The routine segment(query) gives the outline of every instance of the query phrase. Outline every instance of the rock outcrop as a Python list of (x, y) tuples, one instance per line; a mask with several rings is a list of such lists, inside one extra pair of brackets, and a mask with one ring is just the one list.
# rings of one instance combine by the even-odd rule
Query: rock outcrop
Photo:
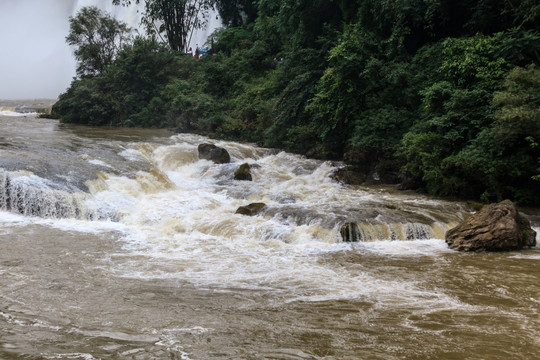
[(251, 203), (251, 204), (244, 206), (239, 207), (236, 212), (236, 214), (246, 215), (249, 216), (253, 216), (257, 215), (261, 212), (266, 208), (266, 204), (262, 203)]
[(499, 203), (484, 206), (479, 212), (471, 216), (459, 225), (447, 232), (445, 238), (449, 247), (460, 251), (504, 251), (517, 250), (527, 246), (532, 247), (536, 245), (536, 232), (532, 229), (528, 220), (521, 216), (511, 201), (506, 200)]
[(359, 185), (363, 184), (366, 180), (367, 176), (357, 168), (352, 166), (346, 166), (337, 169), (331, 174), (331, 178), (341, 183), (349, 185)]
[(249, 164), (245, 163), (244, 163), (236, 170), (234, 174), (234, 180), (252, 181), (251, 168)]
[(225, 149), (218, 147), (213, 144), (203, 143), (198, 146), (199, 159), (203, 159), (212, 161), (217, 164), (229, 163), (231, 159), (229, 153)]

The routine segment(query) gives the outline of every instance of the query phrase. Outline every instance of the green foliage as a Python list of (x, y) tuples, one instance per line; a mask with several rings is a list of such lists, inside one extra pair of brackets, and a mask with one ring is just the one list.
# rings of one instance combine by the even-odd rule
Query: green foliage
[(123, 45), (130, 40), (130, 30), (126, 24), (118, 21), (100, 10), (96, 7), (84, 7), (79, 11), (75, 17), (70, 17), (69, 21), (70, 25), (70, 31), (65, 41), (70, 45), (75, 47), (74, 54), (77, 61), (77, 75), (80, 77), (101, 74), (107, 67), (111, 65), (115, 57)]
[(71, 123), (86, 124), (94, 126), (109, 125), (114, 125), (116, 121), (114, 107), (115, 99), (108, 95), (103, 91), (106, 85), (100, 78), (83, 78), (74, 80), (66, 93), (62, 94), (52, 108), (52, 115), (60, 118), (63, 123)]
[[(193, 32), (206, 26), (209, 11), (214, 5), (215, 0), (143, 0), (145, 5), (145, 10), (142, 17), (142, 23), (146, 28), (148, 35), (152, 37), (158, 37), (166, 41), (169, 45), (171, 49), (178, 51), (186, 51)], [(142, 0), (112, 0), (113, 4), (117, 5), (121, 4), (126, 5), (133, 3), (140, 3)]]
[(444, 56), (439, 69), (442, 79), (421, 91), (423, 115), (408, 134), (404, 135), (403, 146), (407, 171), (424, 182), (429, 192), (441, 195), (456, 195), (464, 197), (480, 198), (484, 201), (497, 201), (509, 197), (521, 203), (534, 203), (540, 195), (531, 178), (537, 174), (537, 160), (540, 154), (526, 139), (538, 139), (540, 125), (538, 68), (532, 65), (526, 68), (516, 67), (509, 72), (512, 65), (520, 62), (520, 57), (515, 55), (521, 47), (521, 40), (530, 36), (530, 33), (522, 33), (522, 38), (512, 43), (515, 51), (511, 51), (509, 39), (517, 35), (512, 30), (509, 34), (498, 33), (490, 37), (478, 35), (472, 38), (448, 39), (442, 43)]
[(119, 52), (115, 61), (98, 76), (85, 78), (74, 81), (68, 91), (60, 96), (58, 101), (53, 107), (53, 115), (61, 118), (63, 122), (70, 122), (93, 125), (99, 125), (160, 127), (172, 125), (165, 122), (163, 118), (143, 116), (152, 113), (158, 109), (158, 105), (165, 106), (165, 102), (159, 99), (162, 90), (160, 86), (179, 75), (177, 64), (178, 55), (154, 40), (137, 37), (131, 45), (127, 45)]
[(216, 6), (222, 19), (223, 23), (231, 27), (237, 27), (243, 24), (252, 23), (257, 18), (257, 5), (255, 0), (216, 0)]
[[(159, 45), (155, 40), (138, 38), (118, 52), (97, 76), (77, 79), (53, 107), (53, 115), (61, 117), (63, 121), (94, 125), (169, 127), (181, 131), (208, 134), (215, 137), (249, 141), (324, 159), (343, 159), (365, 172), (377, 171), (382, 178), (391, 179), (399, 172), (414, 185), (436, 195), (464, 197), (485, 202), (508, 198), (523, 204), (540, 204), (540, 136), (539, 123), (540, 95), (538, 12), (537, 0), (332, 0), (263, 0), (175, 1), (167, 2), (168, 9), (183, 5), (216, 6), (228, 27), (212, 34), (214, 54), (196, 59), (179, 53), (178, 43), (167, 31), (170, 24), (178, 34), (185, 34), (180, 26), (162, 17), (163, 1), (146, 1), (146, 24), (164, 24), (154, 30), (153, 35), (166, 34), (170, 46)], [(130, 0), (113, 0), (124, 4)]]
[(274, 84), (278, 88), (284, 87), (277, 98), (277, 103), (274, 113), (274, 120), (265, 131), (265, 145), (273, 147), (283, 147), (288, 150), (301, 153), (309, 152), (313, 155), (325, 156), (320, 145), (321, 141), (316, 124), (312, 121), (312, 117), (306, 106), (315, 93), (315, 87), (323, 72), (325, 62), (321, 60), (321, 52), (314, 49), (304, 49), (297, 52), (275, 70)]
[(494, 93), (493, 100), (494, 105), (498, 107), (496, 114), (496, 126), (500, 130), (500, 134), (506, 138), (521, 139), (528, 137), (533, 141), (540, 141), (540, 69), (534, 65), (530, 65), (526, 68), (516, 67), (509, 72), (504, 81), (504, 90)]

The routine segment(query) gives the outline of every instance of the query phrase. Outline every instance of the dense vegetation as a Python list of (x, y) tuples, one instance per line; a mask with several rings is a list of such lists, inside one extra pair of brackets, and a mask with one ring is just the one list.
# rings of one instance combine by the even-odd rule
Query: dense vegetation
[(111, 64), (99, 74), (77, 78), (52, 109), (62, 121), (94, 125), (169, 127), (182, 132), (206, 133), (216, 137), (244, 140), (324, 159), (343, 159), (360, 171), (375, 172), (390, 181), (401, 181), (411, 187), (425, 190), (432, 194), (493, 201), (509, 198), (522, 204), (540, 205), (540, 0), (534, 0), (250, 0), (221, 0), (216, 4), (227, 27), (212, 35), (213, 56), (203, 56), (198, 60), (172, 50), (154, 39), (138, 37), (120, 50)]

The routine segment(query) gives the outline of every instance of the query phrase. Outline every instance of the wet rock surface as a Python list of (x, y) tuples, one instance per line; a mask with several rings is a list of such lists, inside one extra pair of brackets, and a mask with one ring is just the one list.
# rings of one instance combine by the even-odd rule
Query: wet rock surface
[(244, 206), (239, 207), (236, 212), (236, 214), (239, 214), (249, 216), (253, 216), (257, 215), (263, 211), (266, 207), (266, 204), (262, 203), (251, 203), (251, 204)]
[(245, 163), (244, 163), (236, 170), (234, 174), (234, 178), (235, 180), (246, 181), (252, 181), (251, 168), (249, 164)]
[(478, 213), (471, 216), (459, 225), (446, 233), (446, 241), (449, 247), (461, 251), (505, 251), (518, 250), (526, 246), (532, 247), (536, 245), (536, 232), (532, 229), (528, 220), (521, 216), (511, 201), (507, 200), (496, 204), (485, 205)]
[(222, 164), (229, 163), (231, 159), (229, 153), (224, 149), (216, 146), (216, 145), (208, 143), (203, 143), (198, 146), (199, 159), (203, 159), (212, 161), (217, 164)]
[(331, 175), (332, 179), (341, 183), (348, 185), (361, 185), (366, 181), (367, 177), (365, 174), (360, 171), (360, 169), (352, 166), (346, 166), (338, 169), (334, 171)]

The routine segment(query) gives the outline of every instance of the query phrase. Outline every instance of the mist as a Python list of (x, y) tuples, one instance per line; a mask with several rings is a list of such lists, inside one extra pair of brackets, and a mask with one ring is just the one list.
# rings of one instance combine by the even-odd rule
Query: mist
[[(131, 28), (138, 28), (143, 5), (127, 7), (113, 6), (111, 0), (0, 0), (0, 99), (14, 100), (23, 99), (55, 99), (68, 88), (75, 74), (76, 64), (72, 50), (66, 43), (65, 39), (69, 31), (69, 17), (74, 15), (84, 6), (96, 6), (103, 10), (108, 12), (116, 18), (127, 23)], [(199, 31), (194, 34), (190, 46), (202, 46), (211, 32), (221, 25), (216, 12), (211, 12), (208, 28)]]
[(64, 41), (69, 29), (68, 19), (71, 14), (74, 2), (70, 0), (0, 0), (0, 99), (55, 98), (66, 89), (75, 73), (75, 63), (71, 50)]
[(66, 44), (65, 39), (69, 31), (69, 17), (75, 14), (81, 7), (94, 5), (112, 13), (125, 21), (137, 24), (136, 9), (127, 9), (120, 7), (113, 8), (111, 0), (0, 0), (0, 99), (31, 99), (42, 98), (55, 99), (66, 90), (75, 74), (76, 65), (71, 48)]

